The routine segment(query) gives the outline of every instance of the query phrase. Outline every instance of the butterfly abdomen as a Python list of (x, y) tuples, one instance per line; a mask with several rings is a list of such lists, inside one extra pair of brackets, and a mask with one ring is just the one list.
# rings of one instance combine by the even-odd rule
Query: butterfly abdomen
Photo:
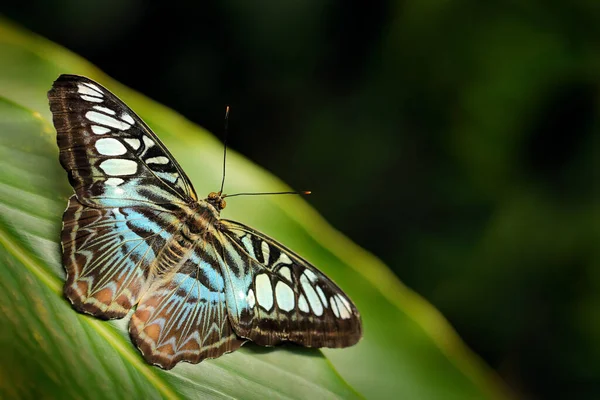
[(206, 205), (195, 202), (187, 206), (181, 207), (177, 217), (173, 220), (178, 224), (173, 228), (173, 234), (170, 239), (163, 247), (157, 256), (152, 269), (152, 275), (158, 277), (167, 274), (177, 273), (181, 268), (189, 259), (194, 248), (198, 247), (202, 248), (204, 243), (206, 243), (206, 237), (214, 227), (214, 223), (216, 216)]

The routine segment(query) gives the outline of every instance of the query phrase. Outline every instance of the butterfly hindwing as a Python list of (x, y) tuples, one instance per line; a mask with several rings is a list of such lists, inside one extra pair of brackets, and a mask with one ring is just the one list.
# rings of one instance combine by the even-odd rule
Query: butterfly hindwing
[(80, 202), (91, 205), (115, 207), (142, 203), (159, 204), (185, 202), (197, 199), (194, 189), (181, 168), (158, 138), (134, 112), (108, 90), (87, 78), (73, 75), (61, 75), (54, 83), (48, 95), (56, 129), (61, 163), (68, 172), (70, 181)]
[(233, 221), (221, 220), (219, 228), (222, 240), (214, 246), (225, 274), (228, 310), (233, 327), (237, 334), (262, 345), (273, 345), (285, 341), (291, 341), (309, 347), (345, 347), (355, 344), (362, 335), (361, 321), (360, 316), (354, 304), (332, 281), (306, 261), (279, 243), (251, 228)]
[(209, 262), (200, 246), (192, 250), (177, 272), (166, 274), (151, 285), (139, 304), (130, 324), (130, 335), (148, 362), (169, 370), (179, 361), (197, 363), (207, 358), (216, 358), (224, 353), (236, 350), (245, 342), (233, 332), (229, 321), (225, 301), (224, 282), (218, 266)]
[(165, 245), (175, 228), (177, 218), (168, 210), (161, 210), (154, 208), (125, 207), (121, 208), (94, 208), (81, 204), (74, 194), (64, 214), (62, 236), (63, 260), (67, 273), (67, 277), (64, 288), (65, 295), (76, 309), (104, 319), (123, 317), (138, 301), (146, 286), (157, 255)]

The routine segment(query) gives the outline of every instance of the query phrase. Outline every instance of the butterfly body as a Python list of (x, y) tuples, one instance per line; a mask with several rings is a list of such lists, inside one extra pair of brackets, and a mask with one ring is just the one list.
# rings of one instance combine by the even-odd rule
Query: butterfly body
[(65, 296), (77, 310), (105, 319), (122, 318), (135, 308), (130, 323), (130, 336), (148, 362), (169, 370), (180, 361), (196, 363), (235, 350), (248, 340), (269, 346), (288, 341), (311, 347), (345, 347), (355, 344), (363, 334), (360, 316), (352, 301), (328, 278), (303, 258), (269, 237), (243, 224), (221, 218), (220, 213), (225, 206), (222, 193), (210, 193), (206, 199), (198, 199), (191, 183), (177, 162), (147, 125), (113, 94), (95, 82), (80, 76), (62, 75), (54, 84), (49, 96), (60, 152), (60, 160), (75, 191), (64, 214), (62, 235), (63, 261), (67, 274), (64, 290)]

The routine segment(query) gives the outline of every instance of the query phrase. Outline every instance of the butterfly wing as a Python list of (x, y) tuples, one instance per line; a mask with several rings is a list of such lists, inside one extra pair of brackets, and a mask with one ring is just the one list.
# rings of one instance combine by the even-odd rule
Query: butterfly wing
[(236, 350), (245, 342), (233, 332), (228, 318), (225, 299), (224, 281), (218, 266), (211, 257), (207, 257), (201, 246), (196, 246), (188, 255), (181, 268), (153, 283), (141, 300), (130, 322), (130, 335), (147, 361), (166, 369), (170, 369), (180, 361), (197, 363), (207, 358), (216, 358), (224, 353)]
[(357, 343), (362, 335), (362, 325), (359, 313), (354, 304), (337, 285), (307, 261), (271, 238), (249, 227), (233, 221), (221, 220), (219, 225), (220, 239), (211, 243), (226, 280), (226, 297), (230, 320), (236, 333), (261, 345), (273, 345), (285, 341), (290, 341), (309, 347), (346, 347)]
[(73, 75), (61, 75), (54, 83), (48, 95), (57, 135), (61, 164), (68, 173), (69, 180), (75, 191), (64, 214), (62, 235), (63, 259), (67, 274), (64, 291), (66, 296), (78, 310), (103, 318), (118, 318), (124, 316), (139, 298), (150, 282), (156, 257), (181, 225), (181, 205), (197, 199), (190, 181), (161, 142), (139, 117), (114, 95), (97, 83), (87, 78)]
[(63, 259), (67, 274), (64, 290), (66, 296), (77, 310), (105, 319), (123, 317), (138, 301), (148, 284), (152, 266), (158, 254), (173, 233), (177, 226), (178, 218), (171, 210), (145, 207), (96, 208), (83, 205), (73, 194), (64, 215), (62, 235)]
[(181, 168), (158, 138), (136, 114), (113, 94), (97, 83), (87, 78), (73, 75), (61, 75), (54, 83), (48, 95), (60, 151), (60, 162), (68, 173), (70, 182), (75, 190), (78, 199), (83, 205), (113, 207), (148, 204), (187, 203), (197, 199), (193, 186)]

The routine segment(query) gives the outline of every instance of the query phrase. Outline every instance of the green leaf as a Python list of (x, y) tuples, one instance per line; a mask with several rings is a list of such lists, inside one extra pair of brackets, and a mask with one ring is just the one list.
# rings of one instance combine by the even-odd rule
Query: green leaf
[[(45, 92), (60, 73), (73, 73), (87, 76), (106, 85), (143, 117), (171, 150), (201, 194), (219, 187), (222, 146), (213, 136), (177, 114), (116, 83), (88, 63), (56, 45), (0, 19), (0, 327), (0, 397), (5, 398), (154, 398), (158, 397), (263, 398), (506, 398), (507, 391), (491, 370), (466, 348), (437, 310), (401, 284), (382, 263), (337, 232), (300, 198), (272, 197), (231, 199), (223, 216), (239, 220), (269, 234), (299, 252), (329, 275), (354, 299), (364, 319), (364, 339), (356, 346), (346, 349), (312, 350), (294, 346), (264, 349), (251, 344), (234, 353), (196, 365), (182, 363), (169, 372), (145, 364), (127, 336), (126, 321), (105, 322), (76, 313), (60, 295), (64, 273), (60, 260), (59, 236), (62, 214), (72, 190), (60, 165)], [(227, 191), (288, 190), (278, 179), (234, 152), (228, 160)]]

